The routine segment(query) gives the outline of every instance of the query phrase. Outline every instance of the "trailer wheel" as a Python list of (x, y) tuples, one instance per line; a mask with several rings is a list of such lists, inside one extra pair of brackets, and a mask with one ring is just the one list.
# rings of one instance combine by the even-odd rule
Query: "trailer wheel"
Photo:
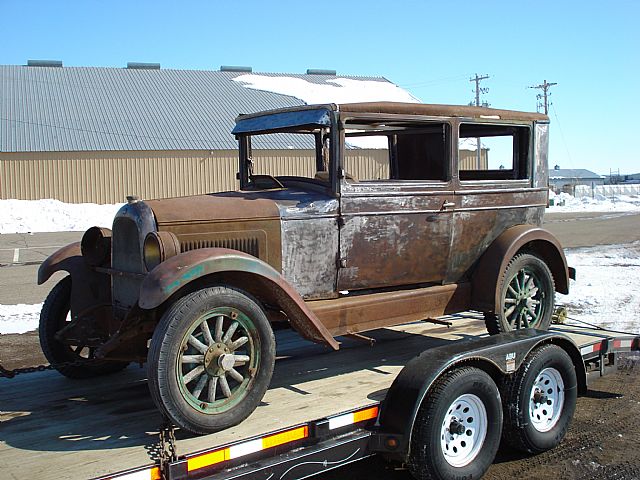
[(494, 334), (525, 328), (532, 328), (547, 330), (550, 325), (554, 308), (554, 296), (555, 288), (552, 273), (544, 261), (535, 255), (527, 254), (518, 254), (512, 258), (505, 270), (497, 287), (499, 292), (500, 301), (496, 312), (485, 312), (485, 321), (488, 332)]
[(573, 362), (567, 353), (561, 347), (554, 345), (545, 345), (533, 351), (514, 375), (506, 379), (504, 385), (504, 411), (505, 423), (503, 438), (506, 443), (521, 451), (532, 453), (539, 453), (553, 448), (559, 444), (565, 435), (576, 407), (577, 387), (577, 378)]
[(71, 345), (61, 342), (55, 337), (56, 333), (66, 326), (71, 320), (70, 304), (72, 280), (69, 275), (55, 285), (46, 298), (39, 318), (39, 337), (41, 348), (47, 360), (64, 376), (75, 379), (87, 378), (114, 373), (125, 369), (130, 362), (96, 360), (94, 356), (95, 348), (82, 345)]
[(499, 391), (493, 379), (481, 369), (471, 367), (453, 369), (436, 382), (421, 405), (413, 428), (408, 466), (413, 476), (419, 480), (436, 479), (480, 478), (492, 463), (499, 445), (502, 426), (502, 410)]
[(210, 287), (186, 295), (171, 306), (162, 317), (153, 335), (148, 356), (149, 386), (152, 397), (160, 410), (176, 425), (194, 433), (212, 433), (237, 424), (250, 415), (260, 402), (270, 383), (275, 361), (275, 343), (274, 336), (264, 310), (254, 299), (244, 292), (226, 287)]

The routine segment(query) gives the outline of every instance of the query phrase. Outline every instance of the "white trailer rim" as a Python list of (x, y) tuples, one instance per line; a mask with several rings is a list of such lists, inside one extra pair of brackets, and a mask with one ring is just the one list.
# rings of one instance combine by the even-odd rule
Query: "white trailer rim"
[(529, 414), (532, 426), (538, 431), (543, 433), (551, 430), (557, 423), (561, 415), (563, 409), (565, 398), (564, 383), (560, 372), (554, 368), (549, 367), (544, 369), (538, 374), (530, 393), (529, 406)]
[(488, 423), (486, 407), (478, 396), (471, 394), (465, 394), (458, 397), (449, 407), (443, 421), (441, 429), (441, 447), (444, 458), (453, 467), (463, 467), (471, 463), (476, 457), (482, 448), (487, 433)]

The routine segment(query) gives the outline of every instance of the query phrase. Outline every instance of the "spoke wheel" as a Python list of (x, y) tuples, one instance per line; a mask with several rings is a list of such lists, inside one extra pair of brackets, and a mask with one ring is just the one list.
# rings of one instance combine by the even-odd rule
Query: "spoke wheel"
[(480, 478), (492, 463), (499, 445), (502, 427), (502, 407), (498, 388), (493, 379), (485, 372), (475, 367), (459, 367), (448, 372), (438, 379), (427, 393), (420, 407), (412, 430), (408, 466), (413, 476), (420, 480), (437, 479)]
[(498, 287), (500, 294), (500, 300), (496, 313), (486, 312), (485, 319), (488, 331), (493, 334), (525, 328), (549, 329), (554, 307), (554, 284), (552, 275), (547, 265), (539, 258), (530, 254), (519, 254), (512, 259), (505, 270)]
[(196, 409), (206, 413), (221, 413), (232, 408), (245, 397), (251, 382), (252, 374), (260, 364), (259, 338), (252, 322), (243, 312), (235, 308), (219, 307), (196, 320), (183, 339), (180, 353), (177, 358), (176, 370), (181, 390), (189, 403)]
[(126, 368), (128, 362), (115, 361), (95, 360), (95, 348), (80, 344), (66, 344), (56, 338), (56, 334), (71, 322), (70, 304), (72, 281), (71, 277), (67, 276), (54, 286), (44, 302), (39, 321), (39, 338), (42, 350), (47, 359), (60, 373), (69, 378), (87, 378), (114, 373)]
[(266, 315), (258, 302), (244, 292), (226, 287), (210, 287), (187, 295), (176, 302), (166, 311), (155, 331), (150, 346), (148, 361), (150, 392), (158, 408), (177, 426), (195, 433), (211, 433), (237, 424), (249, 415), (257, 406), (269, 385), (275, 361), (275, 340)]
[(519, 450), (531, 453), (538, 453), (551, 449), (560, 443), (567, 431), (575, 408), (577, 393), (577, 376), (572, 360), (562, 348), (556, 345), (544, 345), (530, 353), (516, 373), (505, 378), (503, 387), (504, 401), (504, 414), (505, 422), (503, 436), (504, 441)]

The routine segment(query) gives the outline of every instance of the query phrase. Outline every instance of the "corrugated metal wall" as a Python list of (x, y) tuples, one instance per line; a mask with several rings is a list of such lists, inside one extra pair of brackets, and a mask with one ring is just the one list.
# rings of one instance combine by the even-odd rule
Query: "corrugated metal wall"
[[(125, 201), (126, 195), (134, 194), (143, 199), (162, 198), (237, 189), (237, 150), (204, 151), (139, 151), (0, 153), (0, 199), (34, 199), (53, 198), (66, 202), (116, 203)], [(256, 173), (273, 174), (271, 173), (313, 176), (315, 169), (314, 153), (306, 150), (253, 150), (256, 161)], [(354, 177), (362, 179), (389, 178), (386, 164), (387, 150), (351, 150), (347, 153), (346, 168)]]

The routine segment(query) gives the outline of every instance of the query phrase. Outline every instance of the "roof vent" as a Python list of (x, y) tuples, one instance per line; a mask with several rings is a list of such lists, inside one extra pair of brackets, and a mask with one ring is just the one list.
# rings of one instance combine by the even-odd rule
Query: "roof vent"
[(220, 67), (220, 71), (223, 72), (237, 72), (252, 73), (252, 67), (250, 66), (232, 66), (224, 65)]
[(309, 75), (324, 75), (335, 76), (337, 75), (337, 71), (335, 70), (321, 69), (307, 69), (306, 74)]
[(128, 62), (126, 68), (129, 69), (133, 69), (154, 70), (160, 70), (161, 67), (160, 63), (154, 63), (132, 62)]
[(63, 62), (58, 60), (29, 60), (28, 59), (27, 66), (32, 67), (56, 67), (58, 68), (63, 67)]

